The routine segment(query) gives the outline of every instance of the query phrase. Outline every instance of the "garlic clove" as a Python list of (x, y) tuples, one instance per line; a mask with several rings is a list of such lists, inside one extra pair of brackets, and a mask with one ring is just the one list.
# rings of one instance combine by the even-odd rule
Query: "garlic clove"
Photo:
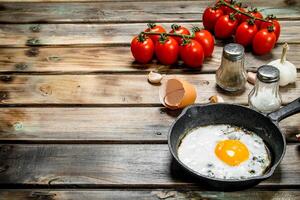
[(210, 103), (221, 103), (225, 102), (223, 98), (221, 96), (215, 95), (213, 97), (212, 95), (209, 99)]
[(247, 81), (253, 85), (255, 84), (256, 78), (256, 73), (252, 72), (248, 72), (247, 75)]
[(157, 84), (160, 83), (163, 77), (161, 74), (151, 71), (150, 72), (148, 75), (148, 81), (153, 84)]

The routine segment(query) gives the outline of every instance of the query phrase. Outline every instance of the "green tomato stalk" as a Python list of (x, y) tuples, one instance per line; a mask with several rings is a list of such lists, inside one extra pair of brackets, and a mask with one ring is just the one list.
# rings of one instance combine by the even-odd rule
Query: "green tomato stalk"
[(150, 35), (160, 35), (162, 37), (171, 36), (175, 36), (185, 38), (193, 39), (195, 37), (192, 33), (192, 35), (181, 34), (173, 33), (161, 33), (153, 32), (149, 31), (151, 32), (142, 32), (139, 34)]
[(261, 18), (257, 18), (248, 13), (241, 11), (240, 10), (236, 8), (232, 5), (228, 3), (223, 0), (220, 0), (218, 3), (218, 5), (223, 5), (230, 8), (235, 11), (237, 12), (235, 13), (239, 13), (249, 17), (250, 18), (254, 20), (257, 20), (269, 23), (273, 23), (269, 21)]

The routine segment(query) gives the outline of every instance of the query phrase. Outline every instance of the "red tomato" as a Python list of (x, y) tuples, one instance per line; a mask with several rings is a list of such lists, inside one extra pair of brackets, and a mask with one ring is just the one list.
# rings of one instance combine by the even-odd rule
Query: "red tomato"
[[(245, 15), (244, 15), (240, 13), (238, 13), (237, 15), (236, 13), (236, 18), (239, 22), (240, 24), (244, 18)], [(238, 7), (237, 9), (243, 12), (246, 12), (246, 9), (241, 7)]]
[(212, 35), (209, 31), (205, 30), (201, 30), (197, 27), (193, 27), (193, 29), (195, 37), (194, 39), (202, 46), (204, 52), (204, 56), (206, 57), (210, 57), (212, 55), (214, 48), (214, 39)]
[[(220, 8), (223, 12), (224, 15), (229, 13), (232, 9), (224, 5), (221, 5)], [(234, 1), (230, 0), (224, 0), (225, 2), (231, 5), (234, 5)], [(219, 1), (220, 0), (217, 0), (217, 5)]]
[(177, 61), (179, 53), (179, 46), (177, 42), (174, 38), (170, 37), (168, 37), (163, 40), (164, 41), (158, 40), (160, 41), (156, 42), (155, 49), (156, 56), (158, 60), (161, 64), (169, 65), (173, 64)]
[(210, 31), (214, 31), (214, 28), (217, 21), (223, 14), (223, 11), (219, 8), (212, 7), (214, 8), (209, 7), (205, 9), (203, 16), (203, 26), (204, 26), (206, 30)]
[[(251, 15), (257, 18), (263, 19), (263, 15), (258, 11), (256, 10), (258, 9), (254, 9), (254, 10), (250, 12)], [(260, 20), (255, 20), (255, 23), (258, 29), (260, 28), (261, 22)]]
[(195, 40), (188, 40), (180, 46), (180, 54), (181, 58), (186, 65), (190, 67), (197, 68), (201, 67), (203, 63), (204, 57), (204, 52), (202, 46)]
[[(190, 33), (188, 29), (182, 26), (176, 24), (172, 24), (171, 26), (172, 30), (171, 29), (170, 33), (175, 33), (179, 34), (190, 35)], [(179, 43), (177, 44), (181, 44), (182, 40), (182, 38), (181, 37), (171, 36)]]
[[(147, 32), (153, 32), (160, 33), (164, 33), (166, 32), (164, 28), (162, 26), (158, 25), (157, 25), (154, 23), (151, 23), (147, 24), (148, 28), (144, 31)], [(149, 36), (152, 40), (154, 44), (159, 40), (160, 36), (161, 35), (149, 35)]]
[(235, 32), (236, 28), (238, 24), (238, 21), (231, 15), (225, 15), (221, 17), (217, 20), (215, 27), (215, 35), (217, 38), (224, 39), (231, 37)]
[[(253, 8), (255, 9), (249, 10), (248, 14), (252, 15), (254, 17), (258, 18), (263, 19), (263, 15), (256, 9), (258, 8)], [(261, 22), (260, 20), (255, 20), (255, 21), (256, 26), (259, 30)], [(243, 19), (241, 20), (244, 22), (250, 19), (250, 17), (244, 15)]]
[(271, 27), (267, 28), (269, 29), (262, 29), (256, 33), (256, 34), (254, 37), (252, 46), (253, 48), (254, 53), (258, 55), (261, 55), (269, 53), (273, 48), (275, 46), (276, 40), (276, 36)]
[[(243, 23), (244, 18), (245, 18), (243, 14), (239, 13), (236, 14), (234, 13), (236, 13), (236, 11), (230, 8), (230, 11), (225, 14), (231, 15), (230, 14), (235, 14), (235, 15), (235, 18), (241, 23), (242, 21)], [(237, 4), (233, 6), (238, 10), (243, 11), (241, 12), (246, 12), (245, 8), (241, 7), (241, 4)]]
[(244, 22), (238, 26), (237, 31), (236, 29), (235, 39), (236, 43), (238, 43), (244, 46), (245, 47), (252, 44), (252, 41), (254, 37), (257, 32), (258, 31), (256, 26), (253, 20), (248, 22)]
[[(250, 18), (248, 16), (244, 15), (243, 16), (242, 14), (240, 23), (247, 22)], [(246, 10), (244, 11), (249, 14), (251, 14)]]
[(154, 52), (154, 45), (151, 39), (142, 35), (140, 35), (135, 37), (134, 37), (131, 43), (131, 51), (133, 56), (137, 62), (144, 64), (148, 63), (152, 59)]
[(277, 41), (280, 35), (281, 29), (280, 25), (278, 21), (274, 15), (270, 15), (268, 16), (267, 16), (266, 20), (270, 21), (268, 22), (273, 22), (271, 23), (265, 22), (261, 22), (260, 29), (264, 29), (269, 27), (267, 26), (271, 26), (273, 23), (274, 34), (275, 32), (276, 37), (276, 41)]

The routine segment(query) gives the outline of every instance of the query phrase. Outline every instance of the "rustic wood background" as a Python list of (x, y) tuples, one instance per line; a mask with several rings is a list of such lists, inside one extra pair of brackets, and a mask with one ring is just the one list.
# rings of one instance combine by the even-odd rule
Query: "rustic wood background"
[[(194, 25), (201, 26), (202, 11), (214, 0), (193, 0), (189, 1), (163, 0), (40, 0), (0, 0), (0, 196), (0, 200), (15, 199), (48, 200), (71, 199), (130, 199), (134, 200), (151, 199), (300, 199), (300, 148), (294, 137), (300, 132), (299, 114), (282, 121), (279, 126), (286, 132), (288, 144), (285, 158), (276, 172), (270, 179), (249, 190), (231, 193), (210, 191), (200, 183), (185, 175), (173, 164), (167, 145), (167, 132), (170, 125), (181, 111), (170, 111), (162, 107), (158, 98), (158, 86), (150, 85), (147, 81), (147, 72), (162, 66), (155, 62), (142, 66), (133, 62), (129, 48), (132, 36), (145, 29), (147, 22), (157, 22), (168, 28), (174, 22), (190, 27)], [(255, 71), (257, 67), (279, 57), (281, 53), (281, 44), (287, 41), (290, 45), (288, 59), (297, 65), (300, 71), (300, 0), (294, 0), (242, 0), (247, 4), (258, 7), (264, 15), (274, 13), (279, 19), (282, 26), (282, 32), (277, 46), (271, 54), (259, 57), (247, 52), (246, 65), (249, 71)], [(247, 96), (253, 85), (248, 85), (244, 94), (230, 95), (217, 90), (215, 86), (214, 72), (219, 67), (223, 42), (217, 41), (214, 55), (210, 60), (206, 60), (202, 71), (191, 70), (179, 64), (166, 70), (169, 76), (178, 76), (195, 84), (198, 91), (197, 103), (206, 103), (209, 96), (219, 93), (227, 102), (247, 105)], [(281, 89), (284, 105), (300, 96), (300, 72), (296, 83)]]

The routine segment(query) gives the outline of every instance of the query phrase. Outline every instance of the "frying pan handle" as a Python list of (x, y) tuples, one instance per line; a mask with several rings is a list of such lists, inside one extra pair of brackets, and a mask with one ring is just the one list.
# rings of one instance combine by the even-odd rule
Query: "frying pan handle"
[(276, 111), (271, 113), (268, 115), (273, 121), (278, 122), (285, 118), (286, 118), (292, 115), (300, 112), (300, 98), (297, 98), (297, 99), (285, 106)]

